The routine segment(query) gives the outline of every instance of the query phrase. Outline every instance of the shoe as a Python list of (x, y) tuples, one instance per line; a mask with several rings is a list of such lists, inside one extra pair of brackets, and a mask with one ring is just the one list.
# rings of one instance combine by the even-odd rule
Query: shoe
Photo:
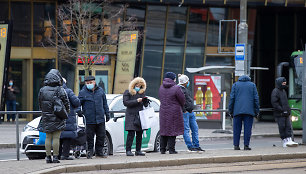
[(104, 154), (100, 155), (97, 155), (94, 157), (99, 158), (107, 158), (107, 155), (102, 155)]
[(245, 145), (244, 148), (244, 150), (251, 150), (251, 148), (247, 145)]
[(59, 159), (64, 160), (74, 160), (74, 158), (69, 156), (61, 156), (61, 158)]
[(93, 155), (93, 151), (89, 150), (86, 152), (86, 155), (87, 159), (92, 159)]
[(188, 148), (188, 152), (198, 152), (197, 148)]
[(167, 153), (165, 152), (167, 151), (162, 151), (161, 149), (160, 153), (163, 154)]
[(134, 154), (130, 151), (126, 151), (126, 156), (134, 156)]
[(46, 156), (45, 160), (46, 158), (46, 163), (52, 163), (53, 162), (51, 156)]
[(137, 156), (145, 156), (145, 153), (144, 153), (140, 151), (136, 151), (135, 154)]
[(60, 163), (58, 156), (53, 156), (53, 163)]
[(288, 142), (287, 138), (286, 138), (282, 140), (282, 144), (284, 148), (287, 147), (287, 140)]
[(204, 150), (200, 147), (196, 147), (198, 148), (194, 148), (198, 151), (206, 152), (204, 151), (206, 150)]
[(286, 138), (287, 142), (286, 146), (289, 147), (297, 147), (298, 145), (299, 144), (291, 140), (293, 139), (291, 137), (287, 137), (289, 138)]
[(177, 154), (179, 152), (175, 151), (169, 151), (169, 154)]
[(238, 146), (234, 146), (234, 150), (240, 150), (240, 147)]

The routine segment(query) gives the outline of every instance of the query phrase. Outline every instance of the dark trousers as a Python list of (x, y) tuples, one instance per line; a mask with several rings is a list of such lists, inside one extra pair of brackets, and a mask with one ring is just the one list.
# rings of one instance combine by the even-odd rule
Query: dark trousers
[(135, 134), (136, 131), (136, 151), (141, 151), (142, 139), (142, 137), (143, 131), (137, 131), (129, 130), (128, 133), (126, 143), (126, 151), (131, 151), (131, 149), (133, 142)]
[(284, 138), (292, 137), (292, 127), (290, 119), (290, 117), (275, 117), (275, 121), (277, 122), (279, 130), (281, 140), (282, 139), (286, 139)]
[(161, 152), (166, 152), (166, 148), (168, 145), (168, 148), (170, 152), (174, 152), (175, 150), (176, 136), (161, 136), (160, 149)]
[(88, 149), (89, 151), (94, 152), (93, 150), (94, 144), (94, 137), (96, 134), (95, 152), (96, 156), (102, 156), (103, 152), (104, 142), (106, 134), (105, 127), (105, 122), (98, 124), (87, 124), (86, 127), (87, 141), (88, 145)]
[(249, 146), (252, 130), (253, 118), (254, 120), (253, 116), (249, 115), (236, 115), (238, 116), (234, 116), (233, 123), (233, 141), (234, 146), (239, 146), (240, 142), (240, 136), (242, 128), (242, 121), (244, 125), (244, 145)]
[(73, 140), (74, 139), (68, 138), (64, 138), (60, 139), (59, 155), (62, 156), (68, 157), (69, 155), (71, 144)]
[[(6, 101), (7, 112), (8, 111), (16, 111), (16, 101), (14, 100), (10, 100)], [(15, 114), (7, 114), (7, 121), (10, 121), (11, 118), (13, 122), (14, 120), (15, 122)]]

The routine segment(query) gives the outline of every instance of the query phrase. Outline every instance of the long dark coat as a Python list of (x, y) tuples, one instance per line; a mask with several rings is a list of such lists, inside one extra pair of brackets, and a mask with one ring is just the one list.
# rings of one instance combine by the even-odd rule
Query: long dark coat
[(77, 128), (76, 111), (75, 111), (80, 105), (80, 101), (79, 99), (70, 88), (67, 87), (65, 83), (63, 85), (64, 90), (65, 89), (69, 99), (70, 105), (70, 112), (66, 121), (66, 126), (64, 130), (61, 134), (61, 138), (76, 138), (77, 136)]
[(273, 115), (276, 117), (280, 117), (283, 116), (282, 112), (287, 111), (288, 113), (287, 117), (291, 112), (291, 109), (289, 105), (287, 96), (286, 92), (282, 87), (282, 82), (284, 81), (284, 77), (280, 77), (276, 79), (276, 88), (272, 91), (271, 98), (271, 103), (274, 109)]
[[(136, 78), (130, 82), (129, 87), (129, 89), (124, 92), (123, 97), (123, 103), (127, 108), (126, 107), (125, 126), (125, 130), (127, 131), (129, 130), (140, 131), (143, 129), (140, 127), (138, 127), (134, 125), (134, 119), (139, 119), (139, 111), (143, 110), (143, 102), (137, 102), (137, 98), (141, 98), (145, 97), (146, 83), (144, 79), (139, 77)], [(134, 88), (137, 83), (141, 83), (141, 87), (140, 91), (136, 92), (136, 91)]]
[(40, 122), (38, 126), (38, 130), (42, 132), (48, 133), (60, 130), (64, 130), (65, 126), (65, 120), (63, 119), (58, 118), (54, 113), (54, 99), (59, 97), (62, 101), (65, 107), (67, 112), (70, 112), (69, 100), (65, 90), (62, 86), (62, 78), (58, 70), (56, 69), (51, 69), (49, 73), (45, 76), (44, 84), (45, 86), (40, 89), (39, 96), (39, 105), (40, 109), (42, 112), (42, 116)]
[(160, 135), (165, 136), (175, 136), (182, 135), (184, 132), (184, 126), (182, 109), (184, 106), (185, 101), (185, 97), (184, 94), (179, 86), (175, 84), (175, 83), (172, 79), (166, 78), (163, 81), (163, 83), (160, 87), (159, 92), (159, 96), (161, 104), (160, 107)]

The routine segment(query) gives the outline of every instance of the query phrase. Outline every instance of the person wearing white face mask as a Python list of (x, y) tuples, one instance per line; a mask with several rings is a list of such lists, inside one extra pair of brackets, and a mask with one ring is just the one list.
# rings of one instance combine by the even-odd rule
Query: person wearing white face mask
[[(20, 92), (18, 88), (13, 84), (13, 80), (11, 80), (13, 79), (9, 80), (9, 84), (7, 89), (6, 98), (6, 103), (7, 111), (16, 111), (16, 94), (18, 94)], [(11, 118), (13, 123), (15, 120), (15, 114), (8, 114), (7, 117), (7, 122), (10, 122)]]
[(144, 79), (140, 77), (136, 77), (130, 82), (128, 90), (125, 91), (123, 95), (123, 104), (127, 107), (126, 111), (125, 122), (125, 130), (129, 132), (128, 133), (126, 141), (126, 155), (129, 156), (134, 156), (134, 155), (131, 151), (133, 140), (136, 132), (136, 150), (135, 155), (138, 156), (145, 156), (145, 153), (141, 152), (142, 135), (143, 133), (139, 116), (139, 111), (143, 110), (143, 106), (148, 106), (149, 102), (149, 101), (145, 95), (146, 87), (146, 83)]
[(106, 135), (105, 128), (105, 122), (108, 122), (110, 118), (108, 106), (105, 93), (102, 88), (96, 85), (95, 76), (86, 76), (85, 79), (85, 85), (79, 93), (79, 97), (81, 104), (83, 113), (86, 119), (86, 130), (88, 147), (87, 156), (89, 158), (93, 157), (94, 152), (93, 147), (94, 149), (94, 137), (96, 134), (95, 152), (95, 156), (104, 158), (108, 157), (103, 152), (104, 140)]

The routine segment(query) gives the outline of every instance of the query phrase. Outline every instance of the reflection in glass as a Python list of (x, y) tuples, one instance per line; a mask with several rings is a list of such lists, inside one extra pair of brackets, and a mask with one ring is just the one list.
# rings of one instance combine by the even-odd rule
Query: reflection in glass
[(0, 2), (0, 8), (1, 6), (0, 11), (0, 20), (8, 20), (9, 9), (8, 6), (8, 2)]
[(219, 28), (219, 20), (226, 19), (226, 9), (224, 8), (209, 8), (209, 23), (208, 36), (208, 40), (207, 42), (208, 46), (218, 46)]
[(106, 71), (96, 70), (95, 73), (95, 79), (97, 86), (101, 87), (106, 94), (108, 93), (108, 71)]
[(12, 46), (31, 46), (31, 7), (30, 2), (11, 2), (11, 16), (13, 23), (14, 28), (13, 26), (12, 42)]
[(154, 97), (158, 97), (158, 90), (160, 86), (160, 79), (162, 63), (163, 46), (164, 40), (164, 31), (166, 12), (166, 6), (148, 6), (148, 17), (147, 22), (146, 35), (144, 51), (143, 74), (143, 78), (146, 80), (147, 86), (146, 94)]
[(165, 59), (164, 72), (169, 72), (169, 71), (173, 72), (177, 74), (182, 72), (183, 55), (185, 42), (186, 24), (187, 8), (185, 7), (169, 7), (168, 21), (167, 28), (167, 38), (165, 54)]

